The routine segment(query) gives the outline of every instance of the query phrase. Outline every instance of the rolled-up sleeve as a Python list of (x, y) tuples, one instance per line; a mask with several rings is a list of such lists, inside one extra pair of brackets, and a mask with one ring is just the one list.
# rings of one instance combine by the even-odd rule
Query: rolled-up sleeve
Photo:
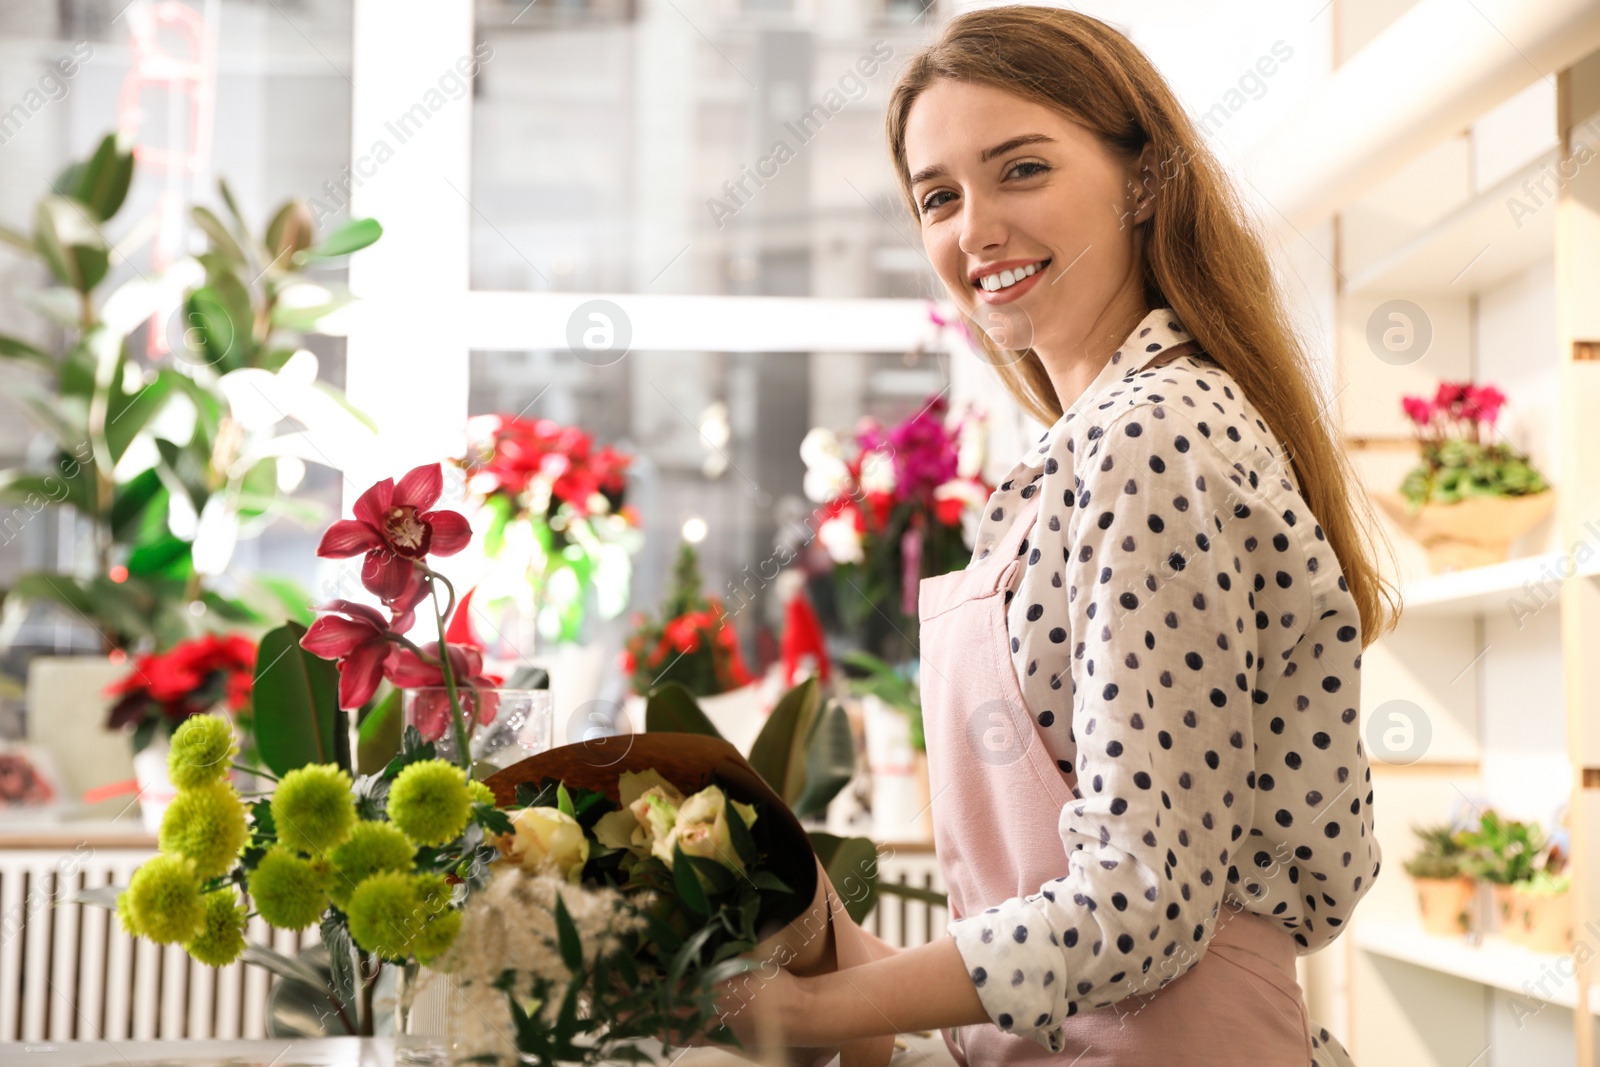
[(1045, 507), (1011, 611), (1013, 650), (1033, 714), (1053, 715), (1034, 694), (1054, 694), (1070, 705), (1076, 796), (1060, 812), (1064, 872), (1032, 894), (1003, 901), (947, 925), (994, 1024), (1060, 1052), (1063, 1020), (1166, 985), (1200, 960), (1215, 926), (1234, 859), (1252, 822), (1255, 782), (1252, 705), (1265, 699), (1255, 685), (1260, 659), (1258, 592), (1269, 582), (1277, 599), (1296, 595), (1281, 584), (1304, 570), (1284, 564), (1281, 540), (1274, 565), (1256, 569), (1255, 538), (1273, 539), (1276, 520), (1249, 477), (1236, 468), (1184, 412), (1139, 404), (1081, 435), (1072, 451), (1063, 448), (1040, 485)]

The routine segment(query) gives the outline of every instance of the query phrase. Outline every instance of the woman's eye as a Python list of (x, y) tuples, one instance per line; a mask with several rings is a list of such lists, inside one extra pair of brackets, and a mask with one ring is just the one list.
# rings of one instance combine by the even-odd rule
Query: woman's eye
[[(1013, 165), (1007, 172), (1008, 176), (1013, 175), (1023, 179), (1033, 177), (1053, 169), (1047, 164), (1035, 161), (1024, 161)], [(928, 195), (921, 203), (921, 210), (924, 215), (945, 203), (939, 197), (949, 195), (947, 191), (938, 191)]]

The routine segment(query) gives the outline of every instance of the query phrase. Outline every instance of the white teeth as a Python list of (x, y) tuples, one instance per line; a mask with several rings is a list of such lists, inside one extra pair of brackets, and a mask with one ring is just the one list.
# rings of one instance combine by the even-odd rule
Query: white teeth
[(979, 284), (986, 291), (992, 292), (1012, 285), (1036, 273), (1042, 268), (1044, 261), (1040, 261), (1022, 268), (1010, 269), (986, 276), (981, 279)]

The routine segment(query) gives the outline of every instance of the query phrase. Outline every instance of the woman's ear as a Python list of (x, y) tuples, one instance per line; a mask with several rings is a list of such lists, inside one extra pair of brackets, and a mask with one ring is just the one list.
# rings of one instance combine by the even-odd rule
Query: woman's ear
[(1155, 208), (1155, 198), (1159, 193), (1161, 170), (1161, 164), (1153, 141), (1146, 141), (1138, 159), (1131, 165), (1128, 181), (1131, 199), (1128, 209), (1131, 214), (1131, 221), (1135, 225), (1145, 222), (1153, 216)]

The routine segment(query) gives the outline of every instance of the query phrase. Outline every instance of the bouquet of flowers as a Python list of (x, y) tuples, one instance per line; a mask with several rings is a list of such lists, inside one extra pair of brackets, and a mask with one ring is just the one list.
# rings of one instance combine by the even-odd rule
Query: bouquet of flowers
[[(939, 395), (902, 423), (886, 429), (870, 419), (858, 426), (848, 450), (830, 430), (812, 429), (801, 444), (807, 496), (823, 505), (816, 535), (834, 563), (839, 582), (838, 599), (845, 624), (868, 635), (865, 646), (880, 650), (898, 633), (913, 643), (918, 620), (917, 595), (920, 579), (963, 568), (969, 560), (978, 519), (992, 489), (982, 481), (984, 424), (981, 416), (972, 410), (951, 419), (946, 401)], [(884, 611), (898, 615), (889, 630)]]
[(672, 591), (664, 605), (660, 622), (636, 615), (636, 626), (621, 655), (621, 668), (630, 675), (633, 692), (643, 695), (664, 682), (677, 682), (693, 696), (712, 696), (749, 684), (752, 679), (743, 660), (737, 636), (720, 599), (703, 595), (697, 553), (687, 541), (680, 546)]
[(1414, 429), (1421, 451), (1421, 463), (1406, 475), (1399, 489), (1414, 511), (1426, 503), (1453, 504), (1474, 497), (1526, 496), (1549, 490), (1549, 483), (1531, 466), (1526, 456), (1508, 442), (1494, 440), (1494, 427), (1506, 397), (1493, 385), (1442, 381), (1432, 399), (1405, 395), (1401, 404)]
[[(410, 726), (396, 755), (374, 773), (353, 774), (344, 710), (364, 706), (384, 676), (402, 687), (423, 674), (445, 683), (452, 736), (464, 741), (472, 694), (484, 695), (472, 663), (445, 639), (457, 598), (427, 556), (458, 551), (467, 543), (462, 516), (436, 508), (442, 474), (436, 463), (374, 485), (324, 537), (318, 553), (336, 558), (363, 555), (362, 583), (389, 611), (337, 600), (308, 632), (291, 625), (267, 634), (258, 653), (257, 700), (276, 728), (262, 731), (262, 760), (277, 773), (269, 796), (242, 796), (226, 776), (238, 753), (231, 729), (219, 716), (193, 715), (174, 734), (168, 769), (179, 791), (160, 826), (160, 850), (119, 892), (89, 891), (83, 899), (115, 906), (123, 929), (219, 967), (242, 958), (314, 987), (329, 1005), (329, 1032), (374, 1033), (376, 988), (385, 967), (415, 978), (423, 967), (451, 974), (461, 994), (450, 1002), (461, 1045), (490, 1056), (513, 1051), (542, 1066), (642, 1057), (638, 1044), (737, 1040), (716, 1013), (723, 983), (760, 965), (756, 953), (776, 953), (798, 973), (867, 961), (873, 950), (853, 923), (839, 922), (833, 939), (815, 936), (849, 910), (832, 891), (831, 870), (867, 886), (850, 908), (871, 908), (876, 852), (869, 841), (806, 835), (795, 813), (817, 813), (849, 778), (854, 762), (847, 717), (808, 681), (779, 702), (747, 763), (678, 686), (657, 690), (647, 716), (658, 732), (634, 737), (620, 759), (603, 739), (552, 749), (476, 783), (466, 743), (458, 743), (459, 764), (445, 760)], [(244, 941), (251, 911), (276, 928), (317, 929), (331, 961), (327, 983), (308, 964)], [(403, 635), (430, 596), (440, 642), (420, 648)]]
[(485, 554), (508, 564), (484, 592), (488, 598), (532, 599), (521, 607), (536, 608), (538, 633), (550, 640), (565, 642), (578, 641), (592, 590), (600, 617), (613, 618), (625, 609), (631, 578), (631, 556), (641, 545), (638, 514), (623, 502), (631, 456), (608, 446), (596, 448), (587, 432), (548, 420), (491, 415), (474, 418), (468, 424), (469, 454), (456, 462), (466, 472), (468, 493), (486, 517)]
[(117, 698), (110, 711), (106, 727), (113, 730), (131, 729), (135, 753), (144, 750), (161, 730), (168, 738), (188, 719), (223, 704), (233, 713), (247, 736), (257, 646), (244, 636), (209, 634), (179, 641), (166, 651), (138, 656), (128, 674), (106, 690), (106, 695)]

